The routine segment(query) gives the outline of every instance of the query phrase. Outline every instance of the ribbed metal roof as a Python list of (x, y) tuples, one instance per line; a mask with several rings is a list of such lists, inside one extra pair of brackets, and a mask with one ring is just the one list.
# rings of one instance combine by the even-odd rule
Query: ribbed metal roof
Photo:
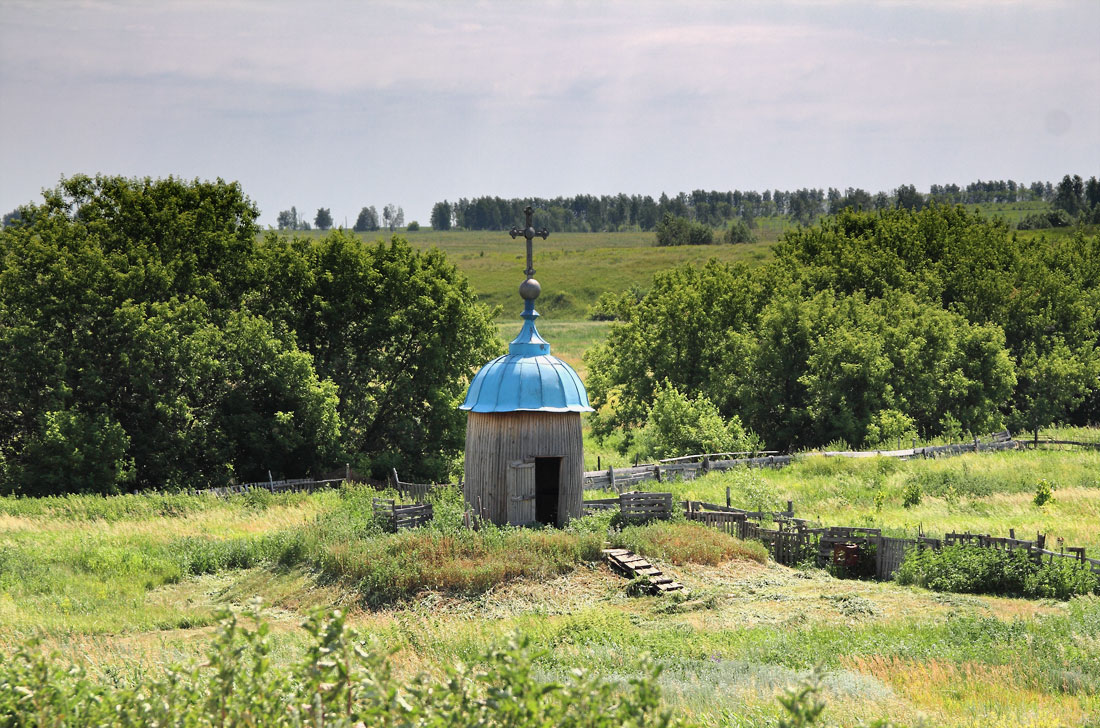
[(477, 374), (471, 383), (465, 400), (459, 409), (482, 413), (525, 411), (562, 412), (592, 412), (584, 386), (576, 372), (569, 365), (550, 354), (550, 345), (539, 335), (534, 321), (539, 315), (534, 309), (532, 300), (527, 300), (522, 316), (524, 323), (519, 334), (509, 345), (509, 353), (486, 364)]

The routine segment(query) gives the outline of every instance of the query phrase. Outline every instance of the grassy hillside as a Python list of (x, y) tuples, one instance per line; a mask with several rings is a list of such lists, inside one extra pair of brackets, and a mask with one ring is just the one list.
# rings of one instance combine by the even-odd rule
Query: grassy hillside
[[(608, 521), (588, 518), (569, 531), (457, 531), (454, 499), (440, 503), (436, 527), (402, 535), (381, 534), (370, 519), (370, 491), (349, 490), (273, 497), (264, 493), (224, 499), (156, 494), (107, 498), (0, 499), (0, 643), (6, 653), (35, 633), (102, 679), (126, 685), (156, 671), (160, 662), (197, 656), (206, 648), (217, 609), (265, 600), (273, 663), (293, 661), (308, 637), (298, 626), (311, 608), (341, 606), (351, 611), (350, 622), (395, 652), (391, 664), (398, 674), (435, 673), (457, 660), (478, 661), (488, 645), (502, 644), (518, 631), (531, 640), (540, 673), (553, 678), (581, 666), (616, 681), (638, 675), (638, 657), (646, 652), (666, 667), (661, 679), (667, 703), (676, 713), (714, 725), (773, 726), (781, 711), (775, 697), (821, 664), (827, 724), (851, 726), (887, 715), (899, 725), (1078, 726), (1100, 711), (1100, 654), (1089, 647), (1100, 641), (1100, 598), (1058, 602), (940, 594), (884, 583), (837, 580), (818, 570), (799, 571), (757, 562), (755, 552), (714, 531), (704, 540), (663, 526), (628, 538), (664, 553), (653, 557), (690, 589), (682, 598), (628, 598), (625, 583), (595, 560)], [(896, 531), (958, 529), (1027, 534), (1040, 529), (1071, 544), (1100, 548), (1094, 527), (1100, 513), (1100, 454), (1074, 452), (974, 454), (940, 461), (846, 461), (811, 457), (784, 471), (738, 471), (671, 486), (677, 495), (722, 500), (729, 485), (737, 501), (794, 499), (799, 514), (829, 523), (880, 524)], [(1055, 502), (1040, 509), (1029, 500), (1039, 477), (1056, 482)], [(921, 505), (906, 509), (899, 491), (915, 482), (925, 490)], [(372, 594), (390, 595), (371, 608)]]
[[(625, 290), (632, 286), (648, 287), (654, 273), (688, 262), (701, 263), (713, 257), (726, 261), (757, 264), (770, 258), (771, 241), (742, 245), (656, 247), (654, 233), (552, 233), (547, 240), (537, 239), (534, 244), (536, 277), (543, 286), (543, 293), (536, 306), (548, 321), (583, 320), (590, 305), (604, 292)], [(517, 291), (525, 266), (525, 245), (522, 238), (514, 240), (505, 232), (465, 231), (437, 232), (422, 230), (403, 234), (417, 248), (439, 247), (466, 274), (479, 298), (490, 306), (499, 307), (498, 320), (515, 320), (522, 307)]]
[[(535, 267), (544, 292), (538, 307), (546, 321), (573, 321), (586, 319), (587, 308), (604, 292), (625, 290), (632, 286), (647, 288), (655, 272), (685, 263), (701, 263), (711, 258), (756, 265), (771, 259), (770, 247), (795, 223), (784, 217), (757, 218), (753, 244), (657, 248), (655, 232), (575, 233), (552, 232), (548, 240), (535, 240)], [(487, 305), (499, 308), (497, 319), (502, 322), (514, 320), (520, 308), (517, 290), (525, 264), (525, 248), (523, 238), (513, 240), (506, 231), (436, 231), (425, 227), (415, 231), (398, 230), (398, 234), (420, 249), (440, 247), (469, 279), (474, 290)], [(1011, 227), (1028, 214), (1049, 209), (1049, 204), (1040, 202), (968, 204), (967, 209), (980, 209), (985, 216), (1004, 219)], [(1021, 237), (1030, 238), (1042, 235), (1058, 238), (1072, 235), (1072, 228), (1020, 231)], [(358, 234), (366, 241), (388, 238), (387, 231)], [(321, 231), (310, 231), (304, 235), (321, 236)]]

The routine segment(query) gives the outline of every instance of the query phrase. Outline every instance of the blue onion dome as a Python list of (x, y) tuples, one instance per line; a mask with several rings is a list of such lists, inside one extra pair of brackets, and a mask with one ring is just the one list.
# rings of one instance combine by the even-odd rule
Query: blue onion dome
[(509, 344), (509, 353), (488, 363), (476, 374), (460, 409), (480, 413), (494, 413), (518, 411), (568, 412), (592, 412), (584, 386), (574, 369), (550, 353), (550, 345), (539, 335), (534, 321), (539, 315), (534, 308), (534, 299), (538, 294), (538, 283), (530, 277), (521, 288), (521, 294), (525, 300), (524, 322), (519, 335)]

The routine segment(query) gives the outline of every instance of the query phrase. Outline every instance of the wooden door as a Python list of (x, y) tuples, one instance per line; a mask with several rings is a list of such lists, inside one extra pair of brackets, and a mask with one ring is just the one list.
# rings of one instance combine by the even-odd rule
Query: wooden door
[(535, 462), (516, 461), (509, 464), (506, 477), (508, 523), (512, 525), (526, 525), (535, 522)]

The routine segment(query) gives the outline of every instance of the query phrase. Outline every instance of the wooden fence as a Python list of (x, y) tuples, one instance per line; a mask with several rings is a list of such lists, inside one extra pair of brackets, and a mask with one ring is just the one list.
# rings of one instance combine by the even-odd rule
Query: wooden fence
[(666, 492), (660, 493), (630, 492), (621, 494), (619, 499), (621, 512), (624, 520), (631, 521), (646, 520), (655, 518), (664, 519), (671, 517), (673, 505), (672, 494)]
[(231, 495), (248, 493), (253, 490), (266, 490), (273, 493), (310, 491), (334, 487), (343, 482), (345, 478), (335, 478), (318, 480), (309, 478), (301, 479), (263, 481), (203, 489), (190, 489), (185, 492), (189, 495), (213, 495), (221, 497), (227, 497)]
[(644, 464), (621, 468), (610, 467), (606, 470), (586, 471), (583, 475), (583, 486), (585, 490), (612, 490), (618, 493), (634, 490), (640, 484), (651, 481), (664, 482), (674, 479), (690, 481), (711, 471), (726, 470), (737, 467), (781, 467), (791, 463), (792, 456), (770, 454), (754, 457), (712, 460), (710, 455), (696, 455), (661, 461), (655, 464)]
[[(764, 543), (774, 561), (788, 567), (810, 562), (819, 567), (832, 567), (846, 574), (873, 577), (879, 580), (890, 580), (912, 548), (940, 549), (946, 546), (964, 544), (1007, 551), (1024, 548), (1033, 560), (1071, 559), (1100, 576), (1100, 560), (1087, 557), (1085, 547), (1063, 547), (1058, 551), (1047, 549), (1044, 536), (1040, 534), (1033, 540), (1017, 539), (1013, 530), (1008, 537), (994, 537), (988, 534), (948, 533), (941, 539), (929, 538), (922, 534), (915, 538), (900, 538), (883, 536), (880, 529), (842, 526), (812, 527), (807, 521), (794, 516), (793, 503), (788, 502), (786, 511), (749, 511), (725, 505), (689, 500), (681, 503), (686, 518), (743, 539), (754, 539)], [(584, 501), (586, 514), (621, 507), (625, 521), (668, 517), (673, 507), (671, 493), (629, 492), (614, 498)]]
[(375, 517), (384, 524), (390, 530), (399, 530), (405, 528), (413, 528), (429, 522), (433, 516), (433, 506), (429, 504), (398, 504), (392, 499), (382, 499), (374, 498), (372, 504)]
[(418, 503), (423, 503), (431, 492), (442, 488), (451, 487), (457, 487), (461, 488), (461, 484), (454, 486), (450, 484), (422, 484), (400, 481), (396, 468), (391, 468), (388, 485), (401, 494), (414, 499)]
[[(583, 472), (584, 490), (611, 490), (620, 493), (637, 489), (640, 484), (651, 481), (666, 482), (675, 478), (688, 481), (712, 471), (721, 471), (742, 467), (780, 468), (790, 464), (794, 456), (765, 451), (747, 453), (714, 453), (691, 455), (661, 460), (657, 463)], [(1034, 446), (1031, 441), (1015, 440), (1007, 430), (981, 438), (975, 438), (973, 442), (926, 446), (892, 450), (858, 451), (823, 451), (819, 453), (827, 457), (861, 458), (886, 457), (903, 459), (920, 458), (940, 458), (975, 452), (996, 452)], [(1045, 440), (1041, 444), (1063, 443), (1067, 445), (1100, 446), (1091, 443)]]

